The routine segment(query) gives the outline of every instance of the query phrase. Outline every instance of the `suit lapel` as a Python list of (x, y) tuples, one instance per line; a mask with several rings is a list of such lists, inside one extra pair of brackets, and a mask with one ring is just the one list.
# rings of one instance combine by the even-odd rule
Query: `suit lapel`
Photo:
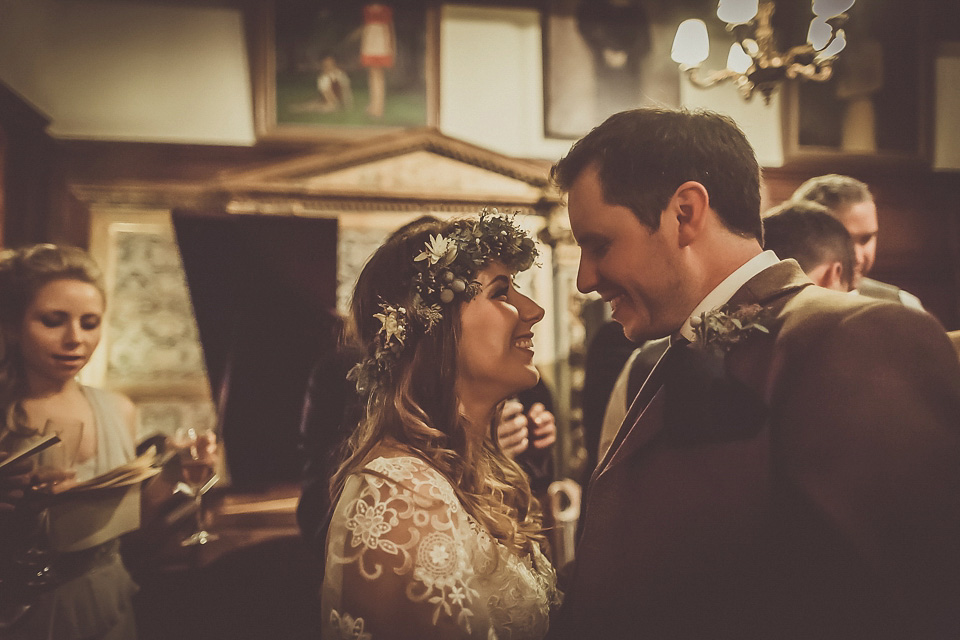
[(664, 415), (665, 388), (661, 380), (651, 397), (640, 414), (608, 461), (607, 465), (598, 476), (619, 464), (652, 439), (655, 435), (661, 431), (665, 424), (663, 419)]
[(733, 307), (752, 304), (769, 305), (775, 300), (783, 296), (797, 291), (807, 286), (812, 286), (813, 282), (803, 272), (796, 261), (792, 259), (788, 259), (771, 266), (756, 275), (745, 283), (730, 299), (727, 304)]
[[(664, 375), (665, 361), (673, 347), (669, 347), (657, 362), (628, 411), (614, 441), (591, 478), (591, 483), (601, 475), (639, 449), (663, 428)], [(729, 305), (734, 306), (753, 304), (768, 305), (782, 297), (813, 284), (794, 260), (784, 260), (765, 269), (749, 280), (730, 298)]]
[[(655, 365), (633, 401), (613, 442), (607, 451), (602, 462), (598, 466), (593, 475), (598, 476), (616, 461), (624, 456), (620, 451), (625, 441), (630, 440), (632, 445), (640, 440), (644, 442), (655, 432), (650, 432), (650, 427), (655, 426), (643, 420), (649, 406), (658, 395), (662, 395), (664, 365), (669, 354), (674, 347), (669, 346)], [(638, 426), (642, 421), (646, 425), (645, 429)], [(641, 436), (640, 430), (644, 432)]]

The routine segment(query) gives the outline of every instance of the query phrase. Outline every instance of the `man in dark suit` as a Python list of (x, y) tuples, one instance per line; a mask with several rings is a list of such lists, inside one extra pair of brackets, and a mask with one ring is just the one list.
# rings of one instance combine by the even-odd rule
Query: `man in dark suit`
[(577, 143), (551, 172), (567, 199), (572, 231), (581, 248), (578, 289), (597, 292), (613, 306), (613, 316), (633, 341), (669, 337), (671, 343), (638, 393), (615, 439), (587, 487), (581, 537), (564, 604), (551, 629), (552, 638), (826, 639), (958, 637), (960, 622), (960, 366), (941, 327), (931, 316), (898, 305), (814, 287), (796, 263), (762, 250), (758, 164), (750, 144), (731, 120), (713, 113), (644, 109), (616, 114)]

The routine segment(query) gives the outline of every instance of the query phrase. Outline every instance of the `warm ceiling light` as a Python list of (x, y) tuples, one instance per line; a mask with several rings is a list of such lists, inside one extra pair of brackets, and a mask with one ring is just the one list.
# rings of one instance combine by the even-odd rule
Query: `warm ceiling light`
[(776, 88), (784, 81), (799, 78), (806, 80), (825, 81), (831, 77), (833, 61), (847, 43), (842, 27), (847, 19), (845, 12), (854, 4), (854, 0), (813, 0), (812, 7), (813, 17), (808, 32), (808, 42), (781, 52), (776, 45), (771, 19), (775, 9), (774, 0), (720, 0), (716, 14), (727, 23), (727, 30), (735, 36), (736, 43), (731, 47), (725, 70), (706, 73), (702, 77), (700, 66), (709, 54), (709, 41), (705, 24), (699, 20), (685, 20), (678, 28), (671, 55), (695, 86), (707, 87), (730, 80), (735, 82), (744, 98), (749, 100), (755, 91), (759, 91), (767, 104)]

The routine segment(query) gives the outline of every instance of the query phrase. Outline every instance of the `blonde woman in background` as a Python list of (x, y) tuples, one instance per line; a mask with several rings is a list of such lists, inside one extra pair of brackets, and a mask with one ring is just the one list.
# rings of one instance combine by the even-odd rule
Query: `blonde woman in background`
[[(76, 379), (100, 341), (106, 299), (99, 269), (93, 260), (79, 248), (42, 244), (0, 253), (0, 408), (5, 421), (0, 439), (0, 450), (12, 450), (19, 441), (37, 436), (48, 420), (57, 421), (63, 429), (80, 431), (73, 481), (83, 481), (122, 465), (134, 457), (136, 430), (134, 404), (123, 395), (82, 385)], [(37, 640), (129, 640), (136, 637), (132, 598), (138, 589), (122, 563), (118, 537), (86, 549), (54, 555), (50, 563), (57, 578), (55, 586), (39, 595), (25, 614), (2, 637)], [(172, 492), (172, 483), (157, 476), (142, 488), (142, 505), (146, 515)], [(63, 475), (53, 478), (32, 477), (33, 484), (65, 479)], [(64, 432), (64, 440), (79, 435)]]

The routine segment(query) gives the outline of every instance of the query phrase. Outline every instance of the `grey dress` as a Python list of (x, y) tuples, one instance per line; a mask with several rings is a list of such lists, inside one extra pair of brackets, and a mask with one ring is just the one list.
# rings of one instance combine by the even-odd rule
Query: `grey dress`
[[(12, 631), (11, 640), (134, 640), (136, 636), (132, 599), (138, 588), (121, 562), (119, 539), (114, 539), (91, 548), (64, 555), (54, 566), (65, 581), (40, 599)], [(96, 422), (97, 450), (93, 457), (76, 467), (78, 481), (87, 480), (126, 463), (134, 457), (135, 445), (118, 409), (115, 397), (111, 393), (91, 387), (82, 387), (93, 410)]]

